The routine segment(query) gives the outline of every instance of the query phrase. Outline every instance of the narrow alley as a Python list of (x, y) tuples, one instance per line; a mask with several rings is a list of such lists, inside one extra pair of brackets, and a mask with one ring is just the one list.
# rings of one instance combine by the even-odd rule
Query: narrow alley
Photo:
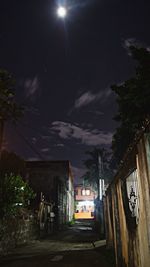
[(49, 238), (34, 241), (27, 245), (19, 247), (15, 249), (7, 256), (1, 258), (0, 262), (0, 266), (16, 267), (21, 266), (19, 267), (34, 266), (38, 267), (40, 266), (44, 267), (53, 266), (70, 266), (74, 267), (83, 266), (89, 266), (114, 267), (114, 261), (112, 252), (106, 249), (106, 240), (99, 240), (97, 233), (93, 229), (94, 224), (92, 220), (82, 220), (76, 221), (73, 225), (68, 227), (64, 230), (56, 234), (54, 234)]

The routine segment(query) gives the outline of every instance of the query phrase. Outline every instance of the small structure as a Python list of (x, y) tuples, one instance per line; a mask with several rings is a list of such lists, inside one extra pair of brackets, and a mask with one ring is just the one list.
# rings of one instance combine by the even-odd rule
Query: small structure
[(73, 176), (71, 170), (70, 162), (66, 160), (67, 161), (30, 161), (26, 162), (26, 170), (27, 168), (26, 178), (32, 188), (36, 194), (36, 198), (33, 202), (32, 205), (35, 210), (38, 211), (38, 217), (41, 230), (45, 230), (47, 232), (53, 232), (54, 228), (59, 229), (66, 223), (72, 220), (74, 212), (74, 195), (73, 180)]
[(95, 195), (95, 190), (94, 192), (90, 186), (83, 187), (85, 186), (82, 185), (79, 185), (75, 186), (75, 219), (93, 219), (94, 217), (94, 201), (96, 196)]

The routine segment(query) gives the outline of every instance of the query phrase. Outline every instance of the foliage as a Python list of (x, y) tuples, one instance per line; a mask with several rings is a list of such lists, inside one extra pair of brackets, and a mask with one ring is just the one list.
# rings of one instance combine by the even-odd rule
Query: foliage
[(75, 219), (73, 218), (72, 220), (67, 223), (67, 225), (71, 227), (72, 226), (75, 224)]
[(87, 170), (86, 172), (83, 176), (85, 183), (89, 183), (90, 184), (96, 189), (98, 188), (99, 182), (99, 178), (104, 179), (106, 183), (109, 182), (112, 177), (112, 175), (111, 171), (109, 167), (109, 160), (110, 154), (106, 149), (102, 148), (95, 148), (91, 151), (87, 151), (86, 154), (90, 156), (87, 160), (84, 161), (84, 164)]
[(23, 112), (23, 108), (16, 103), (15, 98), (15, 94), (14, 89), (15, 85), (15, 81), (12, 75), (8, 71), (1, 69), (0, 70), (0, 150), (1, 152), (2, 143), (3, 139), (4, 127), (6, 121), (10, 120), (14, 122), (15, 122), (22, 116)]
[(128, 146), (132, 141), (134, 137), (136, 132), (141, 128), (144, 120), (149, 117), (150, 113), (150, 92), (149, 94), (150, 86), (150, 53), (147, 49), (131, 46), (130, 51), (133, 58), (137, 63), (135, 76), (119, 85), (113, 85), (112, 90), (116, 93), (118, 106), (118, 113), (114, 120), (120, 121), (120, 125), (117, 129), (113, 137), (112, 147), (113, 151), (114, 159), (115, 157), (117, 164), (121, 160)]
[(33, 191), (29, 186), (28, 183), (24, 182), (20, 175), (9, 174), (8, 176), (7, 174), (5, 175), (0, 177), (0, 213), (1, 217), (4, 217), (18, 214), (20, 210), (20, 207), (27, 207), (28, 205), (28, 201), (34, 198), (35, 196), (34, 192)]
[(4, 120), (5, 121), (11, 119), (15, 120), (22, 115), (22, 108), (16, 104), (15, 99), (15, 95), (14, 91), (15, 81), (12, 75), (8, 71), (0, 69), (0, 108), (1, 106), (0, 115), (0, 120)]
[(0, 163), (0, 172), (3, 177), (6, 173), (7, 175), (12, 173), (18, 175), (16, 174), (24, 175), (25, 171), (25, 161), (17, 155), (15, 153), (6, 151), (7, 150), (3, 150), (1, 154)]

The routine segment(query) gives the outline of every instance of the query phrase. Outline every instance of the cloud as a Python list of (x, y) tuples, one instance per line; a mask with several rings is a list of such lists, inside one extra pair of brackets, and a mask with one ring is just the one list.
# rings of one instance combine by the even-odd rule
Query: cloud
[(32, 143), (35, 144), (36, 144), (37, 140), (37, 138), (36, 137), (32, 137)]
[(79, 108), (89, 104), (90, 103), (94, 101), (95, 101), (96, 97), (97, 96), (93, 94), (89, 91), (85, 93), (78, 98), (75, 102), (75, 108)]
[(64, 144), (60, 143), (53, 145), (56, 147), (64, 147)]
[(86, 128), (86, 129), (75, 125), (70, 123), (59, 121), (54, 121), (52, 124), (51, 128), (50, 126), (50, 132), (54, 134), (56, 134), (60, 137), (64, 139), (74, 139), (78, 140), (83, 144), (90, 145), (88, 146), (105, 145), (110, 145), (112, 140), (112, 133), (108, 132), (108, 133), (103, 132), (97, 129), (91, 129), (93, 130)]
[(39, 80), (37, 76), (35, 76), (35, 77), (31, 79), (29, 78), (26, 79), (24, 83), (25, 92), (26, 98), (31, 98), (37, 94), (38, 92), (39, 94)]
[(47, 135), (45, 135), (41, 136), (42, 139), (48, 141), (52, 140), (51, 139), (51, 136)]
[(29, 106), (31, 107), (26, 106), (25, 109), (26, 111), (33, 114), (38, 116), (39, 115), (40, 115), (39, 109), (32, 106), (33, 107)]
[(130, 46), (139, 46), (139, 44), (135, 38), (128, 38), (124, 40), (123, 42), (123, 46), (127, 51), (127, 53), (130, 57), (132, 54), (130, 50)]
[(98, 92), (100, 93), (94, 94), (92, 92), (88, 91), (83, 94), (77, 99), (76, 100), (74, 106), (75, 109), (77, 109), (88, 105), (99, 100), (106, 101), (106, 100), (111, 94), (112, 93), (110, 89), (105, 89), (105, 90)]
[(92, 4), (94, 4), (92, 3), (98, 1), (96, 0), (92, 0), (94, 1), (88, 0), (83, 0), (85, 1), (77, 0), (73, 0), (69, 2), (71, 3), (68, 5), (69, 9), (74, 9), (78, 8), (76, 9), (84, 8), (91, 5)]
[(42, 147), (41, 152), (46, 153), (50, 151), (50, 149), (48, 148), (43, 148)]
[(127, 51), (129, 56), (131, 56), (132, 55), (130, 49), (129, 50), (130, 46), (134, 46), (139, 47), (137, 48), (143, 47), (148, 51), (150, 51), (150, 47), (141, 42), (140, 42), (134, 38), (128, 38), (123, 41), (123, 46)]
[(128, 48), (133, 45), (137, 45), (137, 42), (135, 38), (128, 38), (124, 40), (123, 45), (125, 48)]

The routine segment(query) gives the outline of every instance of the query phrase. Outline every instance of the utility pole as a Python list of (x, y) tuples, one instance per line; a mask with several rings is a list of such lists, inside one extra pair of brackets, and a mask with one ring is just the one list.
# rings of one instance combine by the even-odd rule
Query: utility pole
[(1, 160), (2, 148), (3, 142), (4, 128), (4, 121), (2, 120), (0, 120), (0, 158)]
[(103, 163), (102, 158), (100, 154), (98, 154), (98, 165), (99, 179), (99, 191), (98, 189), (99, 193), (99, 198), (101, 201), (103, 196), (104, 190), (104, 180), (102, 176), (103, 172)]
[(98, 156), (98, 162), (99, 178), (99, 214), (100, 230), (101, 234), (104, 235), (104, 220), (103, 205), (103, 200), (102, 202), (104, 191), (104, 181), (103, 177), (104, 179), (103, 174), (104, 173), (103, 166), (103, 162), (102, 157), (99, 153)]

